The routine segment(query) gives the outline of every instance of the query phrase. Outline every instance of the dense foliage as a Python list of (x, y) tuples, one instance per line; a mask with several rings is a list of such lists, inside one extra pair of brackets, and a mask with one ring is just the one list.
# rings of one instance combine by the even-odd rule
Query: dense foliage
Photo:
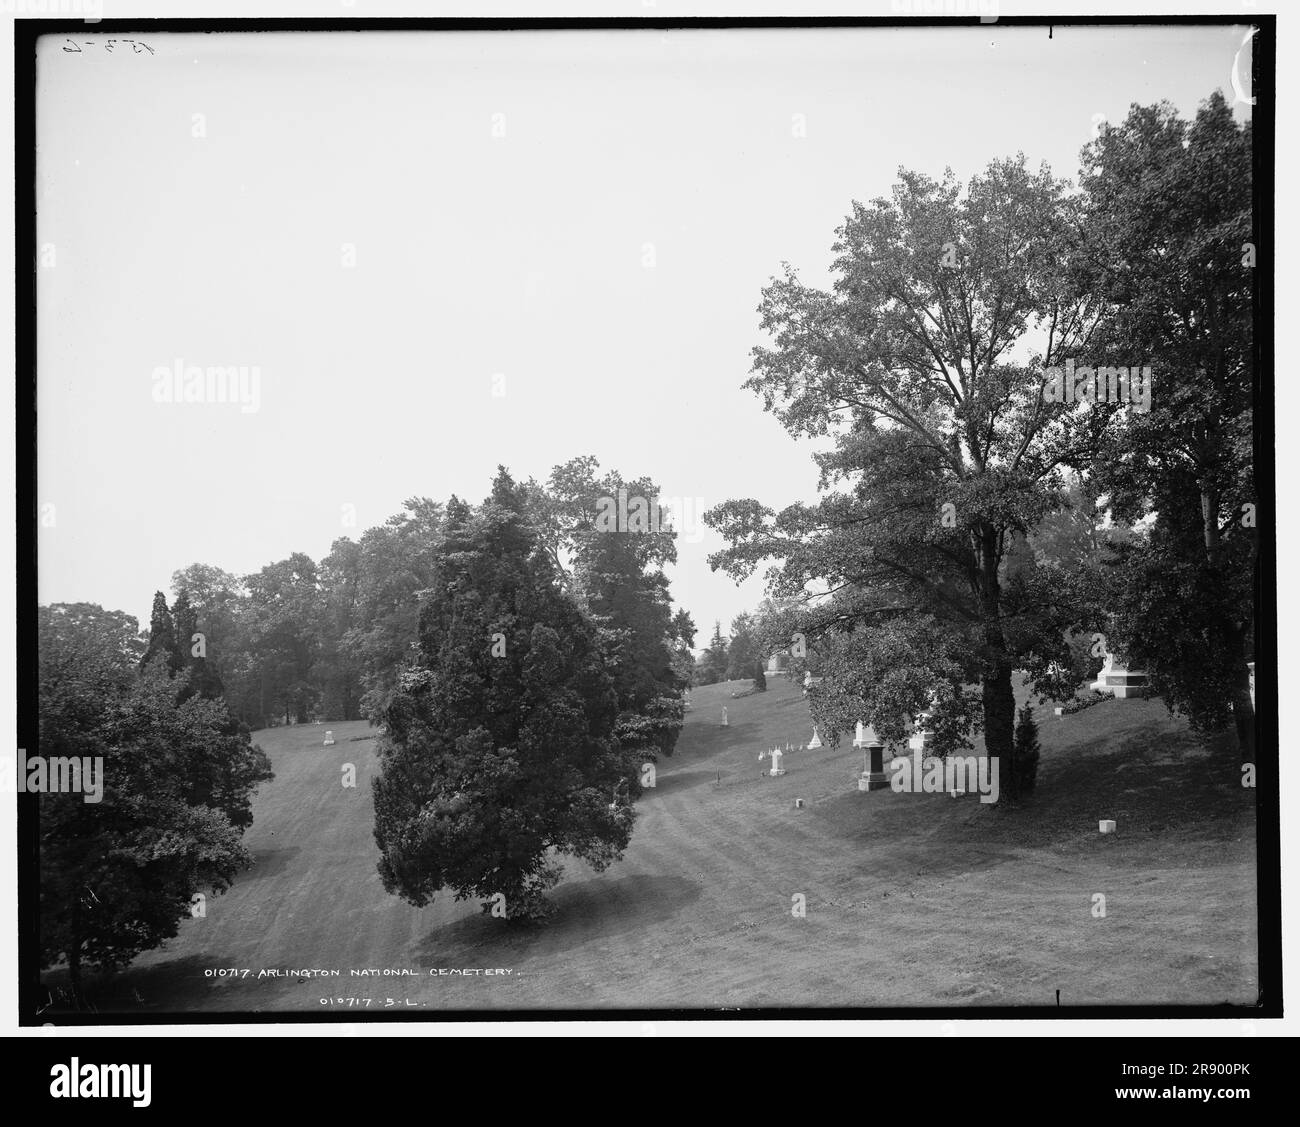
[[(74, 994), (80, 1004), (82, 967), (115, 968), (175, 934), (196, 892), (221, 892), (250, 860), (239, 838), (252, 821), (251, 798), (258, 784), (273, 777), (267, 757), (230, 718), (223, 703), (194, 690), (195, 670), (173, 661), (174, 653), (161, 644), (142, 656), (135, 618), (88, 604), (54, 604), (39, 611), (39, 755), (47, 761), (66, 756), (101, 766), (102, 793), (92, 802), (83, 790), (39, 794), (40, 870), (40, 946), (43, 966), (66, 961)], [(156, 637), (176, 641), (164, 599), (155, 599)]]

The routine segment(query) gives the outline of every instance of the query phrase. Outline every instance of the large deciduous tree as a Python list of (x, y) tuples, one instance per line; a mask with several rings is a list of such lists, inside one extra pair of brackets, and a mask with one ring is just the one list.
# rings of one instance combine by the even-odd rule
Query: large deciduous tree
[[(689, 616), (674, 618), (665, 566), (676, 562), (676, 534), (670, 515), (659, 511), (659, 488), (648, 478), (625, 480), (617, 472), (601, 473), (597, 460), (589, 455), (555, 467), (544, 488), (531, 481), (523, 487), (529, 496), (528, 514), (542, 545), (574, 599), (598, 627), (619, 702), (618, 740), (625, 749), (639, 749), (650, 759), (672, 755), (684, 717), (682, 662), (678, 654), (683, 628), (693, 637)], [(622, 515), (625, 508), (644, 519)]]
[(233, 726), (222, 702), (184, 693), (190, 672), (172, 676), (165, 660), (147, 661), (137, 674), (133, 618), (87, 604), (56, 604), (39, 610), (39, 755), (102, 761), (102, 795), (90, 803), (83, 792), (39, 794), (40, 876), (40, 942), (42, 966), (66, 963), (76, 1004), (83, 1005), (83, 967), (117, 968), (176, 933), (196, 891), (223, 891), (250, 859), (239, 838), (251, 821), (251, 795), (259, 783), (272, 777), (268, 758)]
[[(1064, 629), (1077, 614), (1066, 577), (1033, 567), (1013, 578), (1005, 565), (1009, 546), (1060, 505), (1063, 467), (1087, 467), (1116, 406), (1046, 401), (1044, 369), (1085, 355), (1102, 306), (1081, 287), (1079, 204), (1045, 168), (1032, 173), (1021, 158), (994, 162), (963, 189), (949, 173), (941, 182), (903, 170), (890, 198), (857, 204), (837, 233), (831, 290), (804, 285), (790, 267), (764, 290), (759, 313), (773, 344), (757, 348), (748, 384), (793, 436), (833, 439), (833, 449), (815, 455), (826, 497), (816, 506), (795, 505), (778, 514), (754, 500), (729, 501), (705, 518), (731, 542), (711, 559), (739, 580), (768, 558), (782, 561), (771, 575), (774, 595), (806, 599), (805, 611), (789, 621), (809, 642), (841, 635), (824, 659), (813, 712), (833, 732), (867, 719), (887, 738), (899, 738), (936, 688), (954, 735), (982, 724), (988, 753), (1002, 759), (1002, 795), (1015, 799), (1013, 669), (1028, 668), (1046, 681), (1051, 662), (1064, 656)], [(977, 711), (966, 686), (978, 683)]]
[(271, 714), (282, 714), (286, 723), (292, 718), (301, 723), (309, 719), (321, 693), (313, 677), (313, 668), (319, 656), (321, 619), (323, 603), (317, 566), (311, 558), (299, 552), (244, 578), (249, 594), (248, 608), (250, 641), (259, 679), (259, 706), (264, 724)]
[(360, 590), (362, 579), (362, 554), (360, 545), (348, 538), (340, 538), (332, 544), (330, 554), (321, 561), (320, 578), (322, 599), (320, 623), (320, 653), (313, 673), (321, 693), (320, 713), (325, 720), (353, 720), (361, 717), (361, 664), (356, 652), (348, 643), (349, 633), (357, 626), (360, 615)]
[(382, 716), (401, 672), (410, 659), (417, 640), (420, 594), (432, 585), (442, 538), (443, 506), (425, 497), (406, 499), (402, 512), (387, 519), (383, 525), (366, 530), (359, 542), (355, 603), (349, 626), (339, 643), (340, 657), (357, 670), (362, 694), (359, 704), (360, 713), (373, 720)]
[(1108, 490), (1113, 511), (1129, 520), (1150, 519), (1149, 529), (1120, 552), (1110, 585), (1116, 596), (1114, 623), (1130, 659), (1150, 671), (1156, 691), (1200, 729), (1235, 722), (1242, 759), (1254, 759), (1254, 715), (1247, 662), (1253, 654), (1254, 607), (1259, 583), (1255, 504), (1253, 402), (1258, 383), (1254, 352), (1255, 239), (1252, 209), (1252, 133), (1249, 121), (1239, 126), (1221, 94), (1215, 93), (1188, 122), (1166, 104), (1133, 108), (1124, 123), (1105, 129), (1084, 151), (1082, 186), (1087, 194), (1091, 285), (1111, 306), (1098, 347), (1118, 365), (1138, 356), (1151, 358), (1154, 383), (1149, 413), (1130, 413), (1113, 433), (1098, 467), (1098, 486)]

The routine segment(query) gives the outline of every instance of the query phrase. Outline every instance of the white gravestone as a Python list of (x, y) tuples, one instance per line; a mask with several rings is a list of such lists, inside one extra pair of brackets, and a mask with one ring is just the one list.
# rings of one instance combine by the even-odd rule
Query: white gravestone
[(326, 730), (323, 746), (332, 746), (336, 744), (332, 730)]
[(818, 733), (816, 725), (814, 725), (812, 740), (807, 744), (807, 749), (811, 750), (821, 748), (823, 745)]
[(728, 715), (727, 708), (724, 706), (722, 710), (722, 716), (721, 725), (725, 727), (729, 726), (728, 721)]
[(776, 777), (783, 776), (786, 772), (781, 767), (781, 762), (784, 754), (780, 748), (773, 748), (771, 751), (760, 756), (760, 758), (770, 757), (772, 765), (767, 774), (771, 777)]
[(1106, 652), (1103, 666), (1096, 681), (1090, 683), (1089, 688), (1097, 692), (1110, 692), (1118, 699), (1125, 699), (1131, 696), (1136, 696), (1148, 683), (1147, 672), (1131, 670), (1121, 665), (1113, 653)]

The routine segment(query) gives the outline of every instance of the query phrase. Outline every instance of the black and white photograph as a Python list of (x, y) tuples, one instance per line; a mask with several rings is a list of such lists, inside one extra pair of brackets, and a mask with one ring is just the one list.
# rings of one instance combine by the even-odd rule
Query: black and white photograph
[(333, 20), (83, 18), (76, 3), (19, 22), (16, 44), (18, 727), (5, 784), (17, 794), (19, 1026), (404, 1022), (672, 1015), (856, 1018), (1281, 1017), (1278, 628), (1273, 408), (1274, 19), (1242, 4), (1213, 15), (1035, 16), (972, 2), (880, 4), (857, 19), (692, 20), (625, 3), (606, 20), (383, 20), (360, 4), (328, 7)]

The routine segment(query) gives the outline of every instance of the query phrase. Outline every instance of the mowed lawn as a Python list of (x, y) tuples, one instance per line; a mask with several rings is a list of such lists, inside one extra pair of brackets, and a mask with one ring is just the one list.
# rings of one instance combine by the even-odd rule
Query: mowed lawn
[[(1251, 1004), (1257, 989), (1254, 791), (1242, 788), (1232, 750), (1192, 734), (1157, 701), (1111, 701), (1064, 719), (1039, 708), (1043, 753), (1037, 792), (1023, 808), (1007, 813), (969, 798), (857, 791), (863, 756), (849, 745), (787, 754), (784, 778), (768, 779), (757, 755), (774, 743), (805, 744), (812, 731), (799, 689), (774, 675), (767, 693), (731, 700), (742, 682), (696, 689), (678, 747), (640, 803), (633, 840), (623, 860), (601, 874), (566, 858), (564, 881), (550, 894), (558, 913), (542, 927), (520, 929), (446, 896), (419, 910), (384, 892), (376, 871), (370, 780), (376, 770), (376, 741), (365, 723), (333, 723), (337, 745), (323, 748), (324, 725), (271, 729), (254, 735), (272, 759), (277, 778), (258, 793), (246, 842), (257, 862), (225, 896), (208, 898), (206, 918), (183, 921), (178, 937), (113, 978), (89, 984), (99, 1012), (270, 1011), (381, 1013), (458, 1009), (1056, 1005), (1114, 1004)], [(258, 971), (341, 970), (338, 978), (259, 977)], [(352, 970), (410, 970), (410, 977), (353, 977)], [(356, 764), (356, 788), (340, 785), (346, 762)], [(470, 976), (428, 972), (490, 969), (510, 973)], [(1098, 835), (1100, 818), (1117, 819), (1118, 834)], [(794, 895), (806, 897), (806, 919), (791, 915)], [(1096, 893), (1105, 895), (1105, 918), (1093, 916)], [(250, 974), (215, 978), (222, 968)]]

